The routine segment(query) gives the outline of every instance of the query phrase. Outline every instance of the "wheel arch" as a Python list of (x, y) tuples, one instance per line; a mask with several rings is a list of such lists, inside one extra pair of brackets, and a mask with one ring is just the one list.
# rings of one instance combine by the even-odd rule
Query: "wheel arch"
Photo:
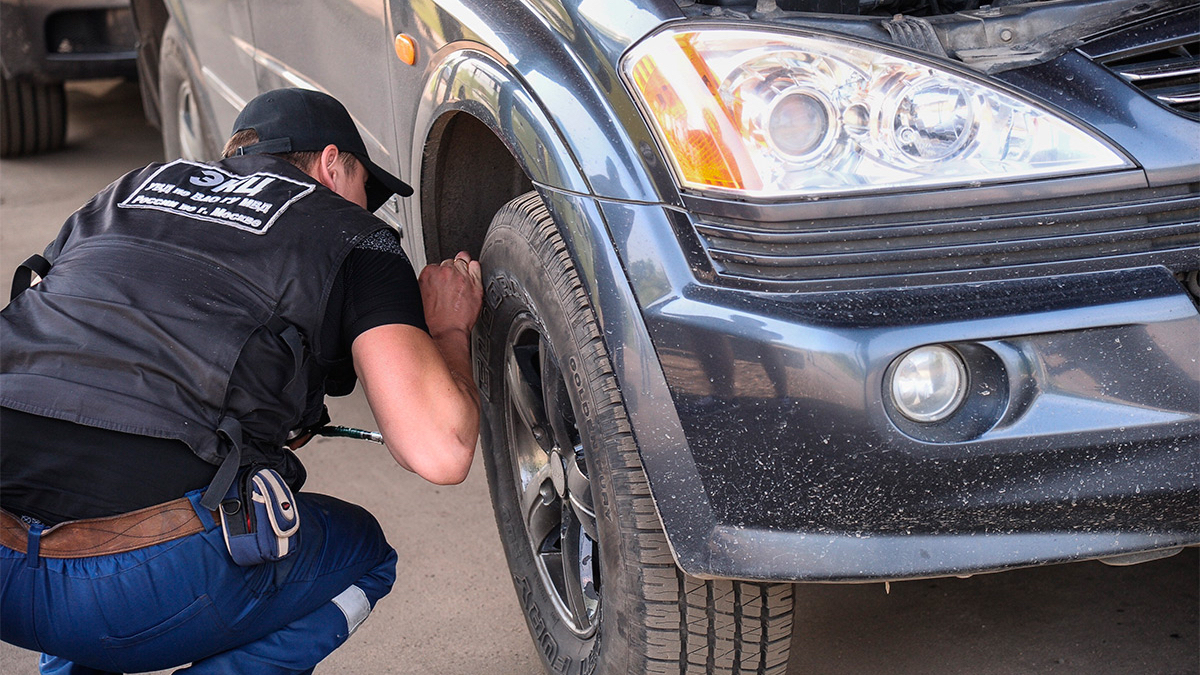
[(427, 83), (414, 122), (415, 137), (424, 141), (412, 144), (411, 174), (418, 177), (419, 213), (424, 252), (428, 261), (444, 259), (463, 249), (477, 256), (493, 215), (507, 202), (537, 185), (586, 194), (591, 190), (556, 126), (519, 79), (503, 65), (500, 59), (473, 44), (465, 47), (448, 46), (425, 79)]
[[(431, 70), (414, 125), (414, 137), (425, 141), (413, 144), (412, 175), (418, 177), (416, 210), (427, 262), (444, 259), (463, 249), (476, 256), (486, 238), (493, 214), (507, 202), (532, 188), (537, 190), (554, 219), (594, 307), (650, 481), (651, 495), (662, 516), (669, 544), (677, 564), (690, 575), (705, 576), (709, 563), (709, 543), (715, 521), (693, 465), (669, 391), (629, 278), (616, 252), (603, 203), (621, 204), (595, 195), (559, 127), (513, 72), (504, 67), (499, 57), (472, 47), (449, 53)], [(685, 508), (661, 509), (660, 488), (687, 496)], [(453, 155), (466, 147), (473, 151), (466, 161), (452, 162)], [(641, 203), (637, 209), (658, 209), (653, 203)], [(445, 180), (458, 167), (462, 173)]]
[(426, 260), (431, 262), (445, 259), (464, 249), (474, 257), (478, 256), (493, 215), (508, 201), (534, 188), (527, 168), (491, 128), (471, 113), (456, 111), (443, 114), (436, 122), (425, 145), (419, 189), (423, 244)]

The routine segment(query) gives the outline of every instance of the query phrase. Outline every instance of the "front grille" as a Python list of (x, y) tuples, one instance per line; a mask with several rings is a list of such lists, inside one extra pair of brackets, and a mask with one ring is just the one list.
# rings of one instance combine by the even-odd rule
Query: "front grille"
[(1084, 45), (1081, 50), (1085, 55), (1108, 68), (1161, 104), (1194, 119), (1200, 119), (1200, 8), (1193, 7), (1121, 31)]
[(867, 221), (860, 217), (807, 222), (775, 223), (707, 219), (694, 225), (717, 277), (772, 282), (808, 283), (825, 280), (880, 279), (918, 274), (951, 276), (1001, 268), (1185, 251), (1188, 259), (1195, 259), (1200, 242), (1200, 183), (1014, 204), (879, 216)]
[(1136, 55), (1102, 62), (1119, 75), (1164, 105), (1200, 120), (1200, 40), (1194, 39), (1187, 43)]

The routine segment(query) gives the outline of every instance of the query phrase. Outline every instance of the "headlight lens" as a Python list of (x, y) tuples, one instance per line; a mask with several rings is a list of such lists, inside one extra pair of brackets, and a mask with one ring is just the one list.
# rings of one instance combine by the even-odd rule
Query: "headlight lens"
[(963, 75), (831, 36), (729, 28), (696, 29), (676, 28), (655, 35), (630, 50), (623, 62), (623, 73), (671, 160), (680, 183), (687, 188), (731, 191), (754, 196), (819, 195), (871, 190), (1006, 181), (1037, 176), (1069, 174), (1132, 166), (1121, 154), (1101, 140), (1052, 113)]

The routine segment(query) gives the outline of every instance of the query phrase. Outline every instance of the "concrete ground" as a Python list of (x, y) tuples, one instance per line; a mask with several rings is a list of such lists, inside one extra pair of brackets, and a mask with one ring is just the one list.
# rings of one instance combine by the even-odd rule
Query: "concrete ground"
[[(1018, 675), (1047, 673), (1066, 675), (1184, 675), (1200, 673), (1197, 594), (1200, 566), (1195, 548), (1173, 558), (1129, 568), (1113, 568), (1091, 562), (976, 577), (895, 583), (888, 594), (882, 585), (809, 585), (798, 588), (796, 628), (790, 673), (833, 675)], [(541, 672), (510, 582), (491, 511), (481, 463), (462, 486), (434, 487), (400, 469), (378, 445), (339, 439), (319, 439), (300, 451), (311, 475), (306, 489), (331, 494), (361, 504), (376, 514), (399, 554), (398, 585), (355, 636), (316, 670), (325, 675), (359, 674), (530, 675)], [(69, 148), (47, 156), (0, 162), (0, 277), (51, 239), (63, 220), (98, 190), (124, 172), (162, 158), (157, 132), (143, 121), (136, 85), (103, 82), (71, 86)], [(330, 405), (335, 423), (373, 428), (365, 402), (356, 395)], [(0, 674), (23, 675), (36, 672), (36, 654), (0, 643)]]

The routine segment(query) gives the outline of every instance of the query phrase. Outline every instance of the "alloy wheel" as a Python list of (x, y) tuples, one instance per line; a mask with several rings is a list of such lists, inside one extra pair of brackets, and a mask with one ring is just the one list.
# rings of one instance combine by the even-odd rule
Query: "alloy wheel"
[(507, 424), (513, 469), (523, 523), (540, 577), (562, 619), (577, 634), (585, 637), (595, 632), (600, 604), (599, 550), (596, 518), (581, 438), (560, 364), (544, 334), (527, 315), (514, 322), (505, 357), (505, 388), (507, 395)]

